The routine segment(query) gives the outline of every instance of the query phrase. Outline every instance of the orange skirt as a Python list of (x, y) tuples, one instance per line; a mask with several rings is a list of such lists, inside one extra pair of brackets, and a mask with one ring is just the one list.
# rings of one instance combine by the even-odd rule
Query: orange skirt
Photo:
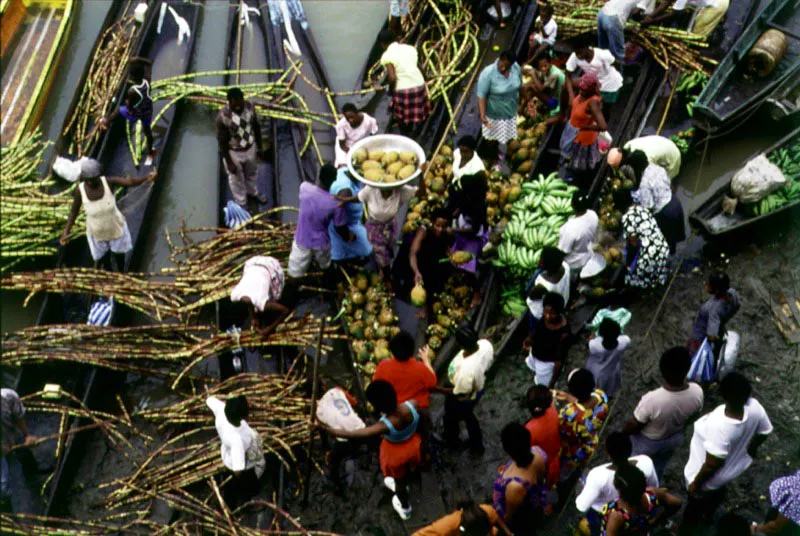
[(412, 437), (405, 441), (400, 443), (394, 443), (387, 440), (383, 439), (380, 446), (380, 452), (379, 457), (381, 470), (384, 476), (390, 476), (396, 479), (403, 478), (409, 470), (421, 465), (422, 461), (421, 452), (421, 436), (416, 432)]

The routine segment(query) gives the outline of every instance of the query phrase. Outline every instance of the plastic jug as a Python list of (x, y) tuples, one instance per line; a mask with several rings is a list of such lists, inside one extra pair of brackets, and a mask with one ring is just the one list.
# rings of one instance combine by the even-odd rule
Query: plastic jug
[(134, 18), (138, 23), (142, 24), (145, 20), (146, 14), (148, 7), (146, 2), (142, 0), (136, 7), (134, 11)]

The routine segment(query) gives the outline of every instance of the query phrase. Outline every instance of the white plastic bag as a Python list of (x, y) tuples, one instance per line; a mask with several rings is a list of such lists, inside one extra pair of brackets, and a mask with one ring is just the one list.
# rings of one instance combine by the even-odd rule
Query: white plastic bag
[(734, 175), (731, 184), (731, 191), (741, 203), (756, 203), (771, 193), (783, 187), (786, 183), (786, 179), (780, 169), (769, 161), (765, 155), (762, 154), (748, 162), (745, 166)]
[(726, 375), (734, 370), (738, 357), (740, 345), (740, 335), (736, 332), (732, 331), (728, 331), (723, 338), (723, 343), (717, 367), (716, 376), (717, 381), (721, 381)]
[(80, 178), (81, 172), (81, 163), (88, 158), (82, 157), (75, 161), (71, 161), (70, 159), (58, 156), (53, 164), (52, 169), (57, 175), (72, 183), (76, 182)]
[(365, 428), (365, 424), (363, 421), (353, 409), (345, 393), (339, 388), (332, 388), (326, 392), (318, 402), (316, 410), (316, 416), (323, 423), (331, 428), (342, 429), (350, 431)]

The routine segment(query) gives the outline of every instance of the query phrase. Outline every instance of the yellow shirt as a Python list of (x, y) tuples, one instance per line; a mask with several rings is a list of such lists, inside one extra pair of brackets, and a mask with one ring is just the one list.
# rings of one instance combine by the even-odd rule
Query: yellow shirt
[(423, 75), (417, 65), (418, 61), (418, 54), (414, 46), (396, 43), (391, 43), (382, 56), (380, 61), (381, 65), (393, 64), (397, 79), (395, 90), (399, 90), (398, 91), (417, 87), (425, 84)]

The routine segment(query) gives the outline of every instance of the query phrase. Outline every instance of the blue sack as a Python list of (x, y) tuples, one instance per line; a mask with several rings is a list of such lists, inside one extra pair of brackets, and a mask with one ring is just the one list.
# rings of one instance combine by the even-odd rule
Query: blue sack
[(233, 201), (228, 201), (224, 209), (224, 215), (225, 225), (229, 228), (233, 229), (245, 224), (251, 220), (252, 218), (248, 211)]
[(93, 303), (90, 308), (87, 324), (92, 325), (105, 327), (109, 325), (113, 313), (114, 303), (113, 297), (109, 298), (101, 298)]
[(687, 379), (700, 383), (709, 383), (715, 380), (716, 375), (715, 366), (715, 358), (712, 344), (711, 344), (706, 337), (698, 350), (692, 358), (690, 370), (687, 375)]

